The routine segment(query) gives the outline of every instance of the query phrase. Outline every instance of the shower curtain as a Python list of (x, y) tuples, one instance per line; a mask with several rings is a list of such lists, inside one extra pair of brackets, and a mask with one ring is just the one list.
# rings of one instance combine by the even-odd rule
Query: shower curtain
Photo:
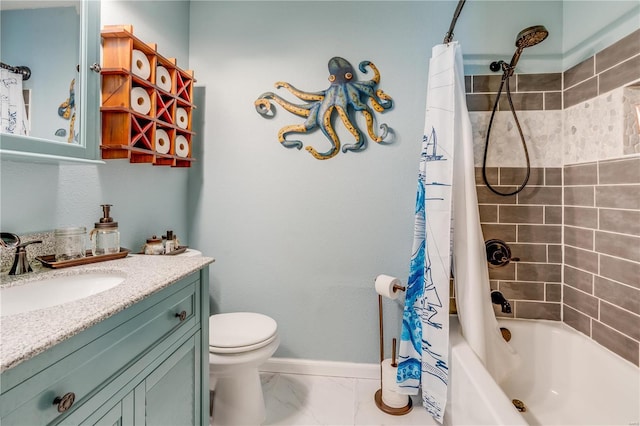
[(28, 135), (28, 124), (23, 95), (22, 74), (13, 73), (6, 69), (0, 69), (0, 115), (1, 121), (0, 128), (0, 132), (19, 135)]
[(429, 71), (424, 132), (419, 167), (414, 228), (414, 238), (409, 277), (406, 291), (400, 343), (397, 380), (400, 391), (410, 394), (416, 394), (422, 385), (422, 401), (428, 412), (438, 421), (442, 423), (446, 403), (448, 378), (449, 293), (451, 229), (451, 216), (455, 129), (456, 82), (455, 59), (459, 51), (457, 42), (444, 45), (437, 45), (432, 50)]
[(438, 422), (442, 423), (447, 399), (449, 364), (449, 292), (453, 251), (457, 305), (462, 329), (469, 343), (492, 373), (498, 373), (497, 366), (503, 365), (508, 372), (515, 363), (513, 353), (501, 336), (492, 308), (483, 239), (479, 219), (475, 182), (472, 133), (466, 102), (461, 48), (457, 42), (434, 46), (430, 60), (424, 132), (419, 167), (414, 228), (414, 240), (403, 314), (397, 381), (400, 391), (407, 394), (417, 394), (421, 386), (423, 405)]

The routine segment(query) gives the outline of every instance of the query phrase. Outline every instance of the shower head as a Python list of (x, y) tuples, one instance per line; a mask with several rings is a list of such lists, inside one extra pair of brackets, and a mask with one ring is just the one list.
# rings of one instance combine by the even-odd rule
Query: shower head
[(522, 49), (533, 46), (541, 42), (546, 39), (549, 33), (547, 29), (542, 25), (535, 25), (527, 28), (521, 31), (517, 36), (516, 40), (515, 45), (518, 49)]
[(542, 25), (536, 25), (524, 29), (517, 34), (515, 45), (517, 48), (508, 66), (505, 61), (496, 61), (490, 64), (490, 69), (495, 72), (502, 69), (504, 74), (503, 78), (508, 79), (514, 72), (515, 67), (524, 49), (538, 44), (547, 38), (549, 34), (547, 29)]
[(526, 28), (519, 33), (516, 39), (515, 45), (517, 48), (513, 56), (509, 65), (504, 64), (502, 67), (505, 73), (505, 78), (510, 77), (513, 73), (516, 65), (524, 49), (536, 45), (548, 37), (548, 31), (543, 25), (537, 25)]

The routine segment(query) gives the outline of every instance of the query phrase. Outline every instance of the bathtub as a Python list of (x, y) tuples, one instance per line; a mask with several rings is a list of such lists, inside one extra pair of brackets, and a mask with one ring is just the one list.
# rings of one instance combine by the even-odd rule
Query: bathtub
[[(500, 327), (506, 327), (512, 334), (511, 344), (521, 356), (522, 366), (499, 385), (495, 383), (459, 332), (459, 324), (456, 316), (451, 316), (451, 347), (449, 395), (444, 423), (450, 425), (638, 425), (640, 421), (640, 372), (636, 367), (561, 322), (533, 320), (499, 320)], [(526, 412), (517, 412), (511, 399), (521, 400), (526, 407)]]

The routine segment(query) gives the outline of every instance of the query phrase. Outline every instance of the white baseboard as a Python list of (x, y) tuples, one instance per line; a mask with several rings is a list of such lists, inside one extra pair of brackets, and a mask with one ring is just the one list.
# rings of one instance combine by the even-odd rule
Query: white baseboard
[(380, 379), (380, 364), (356, 363), (314, 360), (287, 358), (269, 358), (260, 368), (261, 372), (326, 376), (368, 379)]

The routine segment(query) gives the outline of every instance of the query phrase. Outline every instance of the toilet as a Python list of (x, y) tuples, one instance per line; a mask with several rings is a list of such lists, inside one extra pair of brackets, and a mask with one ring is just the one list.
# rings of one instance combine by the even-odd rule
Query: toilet
[(244, 312), (212, 314), (209, 319), (209, 344), (210, 388), (213, 392), (212, 410), (213, 414), (212, 425), (258, 425), (264, 422), (266, 412), (258, 369), (278, 348), (280, 341), (277, 331), (277, 322), (264, 314)]

